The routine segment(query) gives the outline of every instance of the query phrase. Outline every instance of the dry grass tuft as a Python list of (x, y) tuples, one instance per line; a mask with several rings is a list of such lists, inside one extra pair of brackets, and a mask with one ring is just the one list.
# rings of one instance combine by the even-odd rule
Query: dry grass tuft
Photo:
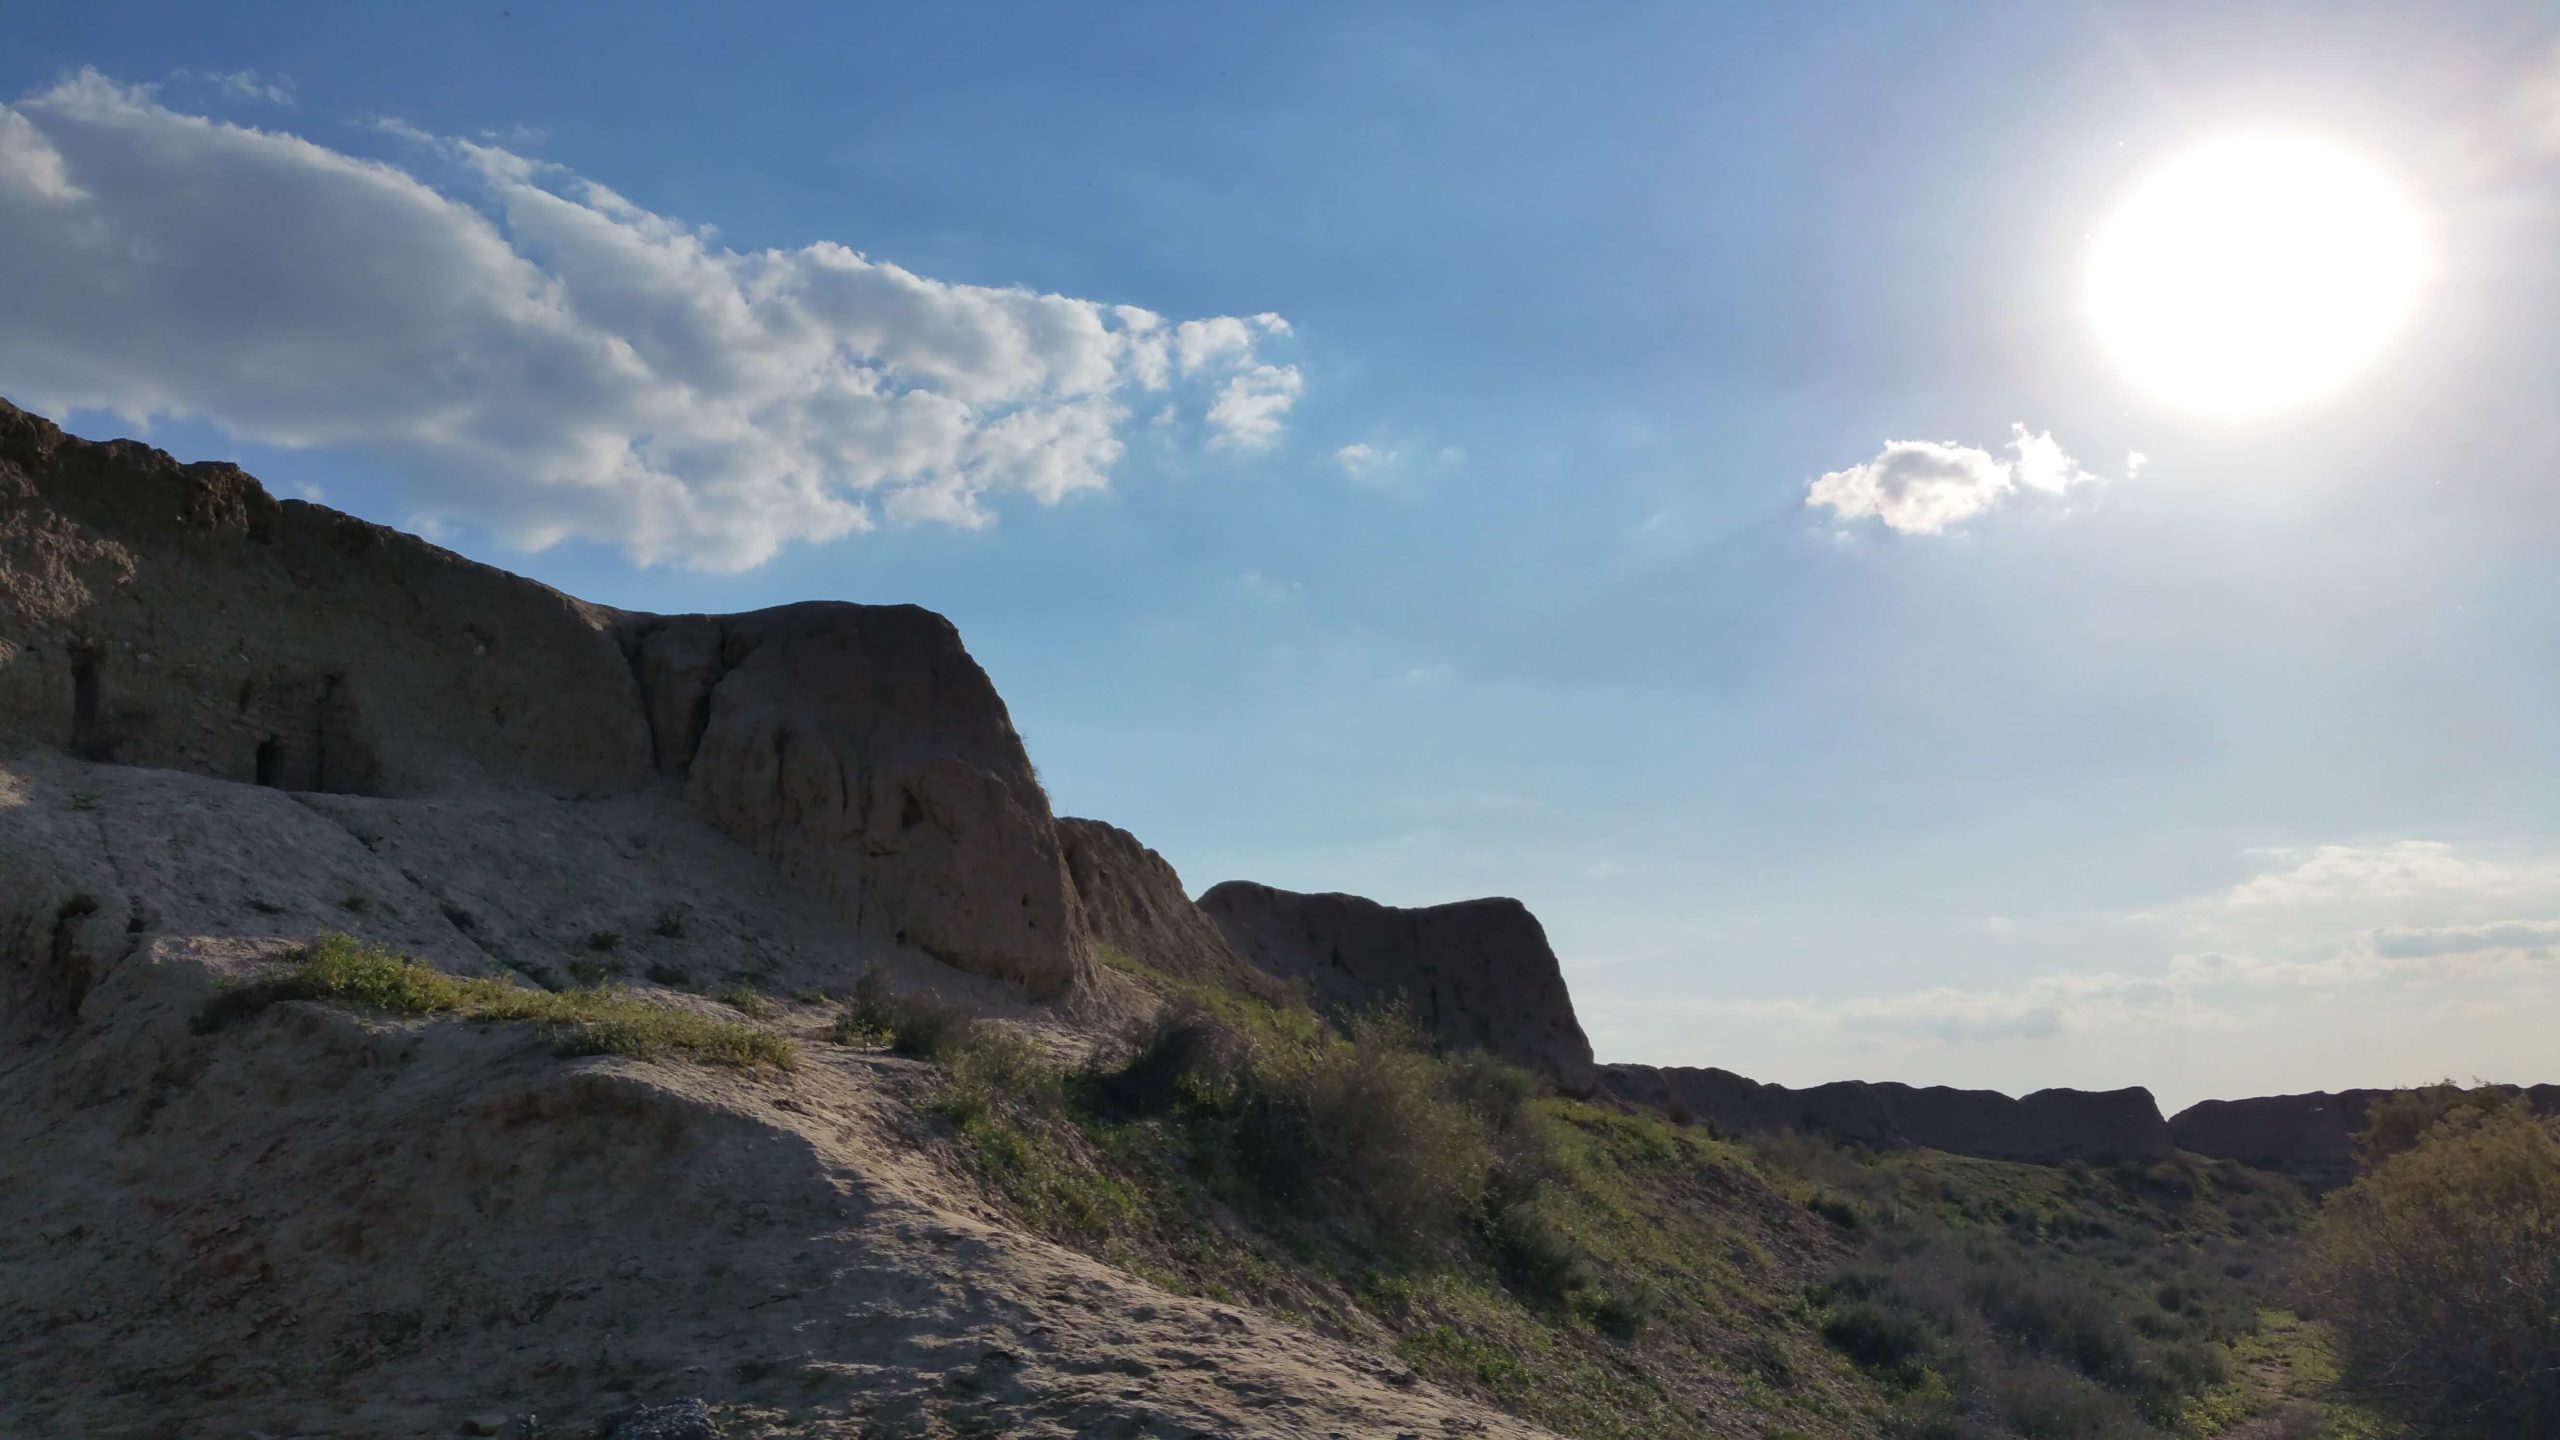
[(558, 993), (528, 988), (508, 980), (455, 976), (343, 934), (329, 934), (305, 949), (279, 971), (222, 991), (197, 1019), (199, 1031), (213, 1031), (284, 1001), (307, 1000), (404, 1015), (442, 1015), (479, 1023), (530, 1022), (551, 1029), (568, 1055), (603, 1054), (650, 1057), (674, 1051), (720, 1065), (794, 1067), (799, 1056), (794, 1042), (755, 1027), (648, 1002), (619, 989), (593, 988)]

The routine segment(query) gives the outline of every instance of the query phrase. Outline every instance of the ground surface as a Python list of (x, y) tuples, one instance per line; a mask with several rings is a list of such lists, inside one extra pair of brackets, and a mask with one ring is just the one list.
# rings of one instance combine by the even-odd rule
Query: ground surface
[[(628, 802), (375, 802), (301, 797), (188, 777), (24, 756), (0, 763), (0, 861), (16, 877), (1, 1083), (0, 1432), (31, 1434), (435, 1435), (490, 1411), (538, 1414), (559, 1434), (637, 1400), (708, 1399), (736, 1434), (1538, 1434), (1420, 1381), (1406, 1368), (1241, 1308), (1175, 1296), (1002, 1221), (911, 1101), (920, 1063), (824, 1042), (825, 1010), (788, 997), (847, 973), (829, 938), (706, 833)], [(190, 1024), (215, 985), (329, 927), (358, 930), (464, 972), (592, 962), (686, 968), (696, 989), (744, 975), (778, 995), (766, 1022), (810, 1037), (795, 1071), (721, 1069), (677, 1059), (566, 1058), (528, 1026), (369, 1018), (293, 1003), (208, 1035)], [(668, 906), (686, 907), (683, 937), (645, 932)], [(629, 936), (608, 952), (587, 947), (601, 929)], [(669, 1004), (716, 1003), (665, 986)]]

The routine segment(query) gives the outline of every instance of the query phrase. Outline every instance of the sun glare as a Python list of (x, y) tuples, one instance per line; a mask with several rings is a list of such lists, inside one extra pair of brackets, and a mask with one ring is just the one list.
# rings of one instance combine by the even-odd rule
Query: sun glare
[(2169, 404), (2217, 418), (2246, 418), (2280, 411), (2333, 394), (2372, 362), (2409, 316), (2428, 272), (2426, 237), (2417, 208), (2383, 172), (2341, 146), (2306, 137), (2254, 136), (2217, 141), (2178, 157), (2140, 182), (2102, 224), (2088, 262), (2087, 302), (2104, 346), (2134, 381)]

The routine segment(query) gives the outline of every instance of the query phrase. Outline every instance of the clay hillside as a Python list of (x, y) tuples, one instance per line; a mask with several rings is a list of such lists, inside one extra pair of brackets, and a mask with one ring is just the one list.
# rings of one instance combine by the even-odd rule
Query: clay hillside
[[(136, 442), (92, 443), (0, 402), (0, 1310), (0, 1432), (12, 1435), (2115, 1435), (2145, 1430), (2032, 1428), (2046, 1412), (2219, 1434), (2315, 1408), (2279, 1359), (2276, 1282), (2313, 1190), (2345, 1180), (2372, 1093), (2209, 1103), (2165, 1120), (2146, 1092), (2001, 1094), (1848, 1082), (1792, 1091), (1719, 1071), (1600, 1063), (1539, 921), (1512, 898), (1405, 909), (1230, 880), (1194, 899), (1164, 858), (1111, 824), (1056, 816), (1000, 697), (948, 621), (918, 608), (812, 603), (725, 617), (615, 612)], [(1953, 1276), (1938, 1300), (1887, 1310), (1918, 1256)], [(2089, 1329), (2072, 1349), (2018, 1316), (2021, 1295)]]

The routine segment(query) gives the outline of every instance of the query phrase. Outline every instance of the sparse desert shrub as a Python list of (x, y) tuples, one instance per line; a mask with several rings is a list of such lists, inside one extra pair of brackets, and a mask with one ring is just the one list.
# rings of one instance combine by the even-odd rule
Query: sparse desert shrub
[(2560, 1436), (2560, 1125), (2535, 1117), (2520, 1100), (2491, 1107), (2449, 1104), (2422, 1137), (2327, 1200), (2311, 1249), (2306, 1285), (2335, 1333), (2346, 1381), (2433, 1433), (2529, 1440)]
[(1056, 1112), (1061, 1096), (1061, 1076), (1028, 1038), (1003, 1027), (984, 1023), (973, 1026), (959, 1039), (946, 1040), (938, 1052), (943, 1074), (931, 1109), (947, 1118), (961, 1123), (1027, 1107), (1046, 1115)]
[(1839, 1196), (1826, 1192), (1818, 1192), (1805, 1200), (1806, 1209), (1846, 1230), (1857, 1230), (1863, 1226), (1863, 1216), (1855, 1204)]
[(753, 1018), (760, 1019), (771, 1018), (775, 1008), (768, 998), (748, 985), (738, 984), (724, 989), (713, 997), (717, 1001)]
[(2144, 1358), (2128, 1322), (2095, 1286), (2074, 1282), (2068, 1275), (2039, 1271), (2015, 1260), (1973, 1263), (1964, 1283), (1975, 1308), (1999, 1334), (2018, 1346), (2058, 1359), (2091, 1380), (2130, 1392), (2146, 1387)]
[(590, 988), (604, 985), (615, 972), (615, 967), (609, 963), (601, 960), (582, 957), (568, 961), (565, 967), (571, 979), (576, 985)]
[(1536, 1203), (1524, 1200), (1492, 1207), (1481, 1226), (1490, 1254), (1513, 1290), (1548, 1304), (1565, 1304), (1598, 1284), (1589, 1256), (1564, 1227)]
[(466, 908), (451, 902), (440, 902), (439, 911), (451, 926), (457, 930), (468, 934), (475, 930), (477, 923), (476, 917)]
[(679, 902), (662, 905), (654, 915), (651, 926), (652, 933), (661, 938), (681, 938), (685, 935), (689, 913), (689, 906)]
[(339, 902), (342, 909), (353, 915), (363, 915), (371, 912), (375, 903), (369, 895), (358, 892), (343, 897)]
[(477, 1023), (532, 1022), (551, 1030), (565, 1055), (610, 1054), (646, 1057), (673, 1051), (724, 1064), (793, 1066), (798, 1053), (791, 1041), (758, 1029), (632, 998), (624, 992), (595, 989), (558, 993), (530, 989), (499, 979), (455, 976), (342, 934), (331, 934), (305, 948), (279, 970), (219, 991), (196, 1019), (199, 1032), (212, 1032), (286, 1000), (322, 1001), (402, 1015), (447, 1015)]
[[(1631, 1288), (1603, 1287), (1582, 1290), (1577, 1295), (1591, 1297), (1581, 1307), (1595, 1328), (1619, 1340), (1633, 1339), (1662, 1309), (1661, 1292), (1649, 1283)], [(1783, 1358), (1779, 1357), (1779, 1374), (1784, 1375)]]
[(2359, 1159), (2368, 1167), (2416, 1147), (2442, 1120), (2459, 1111), (2494, 1111), (2512, 1103), (2513, 1095), (2488, 1086), (2465, 1088), (2450, 1080), (2396, 1092), (2373, 1104), (2363, 1129), (2354, 1137)]
[(1100, 1075), (1097, 1084), (1103, 1097), (1132, 1116), (1160, 1115), (1188, 1096), (1216, 1106), (1231, 1104), (1249, 1058), (1244, 1038), (1237, 1030), (1195, 1006), (1166, 1006), (1137, 1027), (1124, 1042), (1129, 1057), (1117, 1068)]
[(1448, 1090), (1438, 1060), (1427, 1052), (1409, 1019), (1389, 1013), (1357, 1017), (1345, 1038), (1302, 1052), (1256, 1056), (1248, 1140), (1272, 1189), (1288, 1199), (1327, 1201), (1357, 1215), (1388, 1235), (1409, 1241), (1450, 1230), (1477, 1206), (1498, 1164), (1493, 1133), (1484, 1117)]
[(665, 962), (656, 962), (649, 965), (644, 972), (646, 978), (654, 983), (673, 988), (680, 988), (690, 984), (690, 974), (685, 968)]
[(1919, 1383), (1924, 1361), (1932, 1346), (1932, 1331), (1913, 1312), (1861, 1297), (1833, 1309), (1822, 1321), (1821, 1334), (1826, 1341), (1857, 1366), (1879, 1376), (1895, 1388), (1908, 1389)]
[(935, 1058), (940, 1072), (928, 1108), (963, 1132), (982, 1177), (1039, 1229), (1064, 1239), (1090, 1245), (1103, 1245), (1137, 1216), (1135, 1191), (1127, 1181), (1104, 1170), (1082, 1148), (1077, 1130), (1067, 1122), (1065, 1077), (1032, 1040), (1007, 1026), (981, 1022), (936, 1032)]
[(1819, 1150), (1800, 1138), (1753, 1147), (1782, 1174), (1821, 1183), (1800, 1201), (1854, 1193), (1865, 1221), (1854, 1237), (1862, 1254), (1810, 1295), (1826, 1339), (1897, 1392), (1888, 1434), (1917, 1440), (2130, 1437), (2175, 1428), (2198, 1396), (2221, 1385), (2229, 1371), (2225, 1347), (2257, 1329), (2270, 1296), (2220, 1271), (2240, 1200), (2255, 1213), (2302, 1202), (2288, 1187), (2198, 1161), (2180, 1163), (2167, 1178), (2135, 1165), (2049, 1169), (1911, 1151), (1864, 1157)]
[(2084, 1375), (2055, 1364), (2030, 1362), (1998, 1366), (1987, 1376), (1983, 1387), (1991, 1406), (2014, 1434), (2031, 1440), (2131, 1440), (2149, 1431), (2126, 1415), (2121, 1403)]
[(969, 1013), (931, 993), (899, 991), (880, 968), (874, 966), (859, 977), (832, 1033), (839, 1043), (885, 1045), (897, 1054), (931, 1059), (964, 1044), (975, 1037), (979, 1023)]
[(581, 942), (584, 948), (595, 954), (609, 954), (618, 950), (623, 942), (620, 934), (610, 930), (598, 929), (588, 933)]

